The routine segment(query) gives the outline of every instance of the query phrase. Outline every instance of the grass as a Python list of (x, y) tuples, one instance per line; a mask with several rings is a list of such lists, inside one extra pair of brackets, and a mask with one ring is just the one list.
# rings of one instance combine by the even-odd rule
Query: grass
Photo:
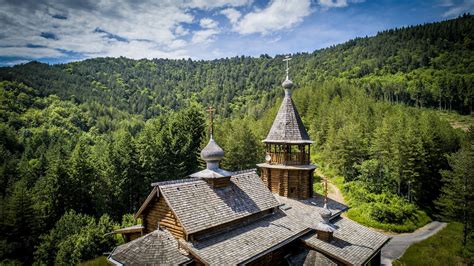
[(398, 224), (386, 223), (379, 222), (369, 217), (367, 210), (367, 208), (370, 208), (370, 203), (364, 203), (354, 207), (350, 208), (347, 213), (347, 217), (363, 225), (387, 231), (400, 233), (407, 232), (412, 232), (430, 222), (431, 218), (424, 212), (419, 210), (414, 214), (414, 218), (406, 221), (402, 224)]
[(454, 128), (459, 128), (464, 131), (467, 131), (470, 126), (474, 126), (474, 116), (473, 114), (469, 115), (461, 115), (455, 112), (441, 111), (440, 113), (439, 111), (439, 116), (443, 119), (447, 120), (451, 125)]
[(447, 265), (469, 265), (468, 260), (462, 256), (462, 234), (463, 226), (459, 223), (451, 223), (435, 235), (425, 240), (410, 246), (405, 253), (400, 259), (393, 262), (393, 265), (399, 266), (412, 265), (442, 266)]
[(102, 256), (88, 261), (83, 262), (78, 265), (82, 266), (107, 266), (114, 265), (110, 263), (105, 256)]

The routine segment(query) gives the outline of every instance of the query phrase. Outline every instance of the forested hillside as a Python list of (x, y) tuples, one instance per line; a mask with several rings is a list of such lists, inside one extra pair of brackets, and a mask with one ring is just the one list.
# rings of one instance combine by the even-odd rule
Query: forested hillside
[[(0, 68), (0, 80), (18, 81), (39, 90), (42, 95), (56, 94), (63, 100), (73, 99), (80, 102), (94, 101), (149, 118), (168, 109), (179, 109), (192, 96), (204, 104), (212, 104), (225, 116), (254, 115), (258, 117), (274, 102), (280, 91), (279, 84), (283, 77), (282, 56), (271, 57), (263, 55), (258, 58), (242, 57), (204, 61), (157, 59), (151, 60), (132, 60), (124, 58), (99, 58), (61, 65), (48, 65), (35, 62), (10, 68)], [(454, 110), (467, 114), (471, 112), (473, 103), (474, 43), (474, 16), (466, 15), (457, 19), (448, 21), (385, 31), (374, 37), (358, 38), (339, 45), (313, 52), (293, 55), (291, 70), (292, 78), (299, 86), (310, 85), (314, 80), (343, 79), (354, 80), (369, 95), (378, 99), (414, 105)]]
[[(48, 65), (36, 62), (0, 69), (0, 263), (11, 261), (46, 264), (73, 264), (97, 257), (123, 240), (107, 233), (118, 227), (136, 223), (131, 216), (149, 192), (151, 182), (184, 177), (200, 168), (199, 151), (207, 143), (206, 108), (210, 104), (217, 108), (216, 139), (226, 152), (223, 167), (230, 170), (252, 168), (264, 159), (261, 141), (270, 128), (283, 93), (280, 83), (284, 76), (282, 56), (271, 57), (264, 55), (258, 58), (244, 57), (206, 61), (156, 59), (142, 60), (99, 58), (59, 65)], [(290, 72), (296, 86), (294, 100), (314, 143), (312, 159), (326, 171), (345, 177), (344, 190), (352, 207), (349, 214), (353, 219), (380, 228), (397, 231), (412, 230), (437, 216), (472, 223), (472, 176), (469, 171), (473, 158), (473, 133), (452, 128), (438, 109), (455, 111), (461, 114), (471, 114), (474, 98), (474, 16), (466, 15), (454, 20), (381, 32), (376, 37), (360, 38), (312, 53), (293, 55)]]

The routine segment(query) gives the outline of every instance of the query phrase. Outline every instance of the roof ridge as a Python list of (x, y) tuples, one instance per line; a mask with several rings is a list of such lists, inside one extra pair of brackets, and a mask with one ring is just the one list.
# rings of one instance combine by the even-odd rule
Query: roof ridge
[(179, 179), (171, 180), (155, 182), (151, 184), (151, 186), (156, 187), (156, 186), (160, 186), (176, 184), (187, 183), (202, 180), (202, 178), (183, 178)]
[(232, 173), (232, 176), (235, 176), (244, 174), (249, 173), (256, 172), (257, 169), (255, 168), (249, 168), (251, 169), (246, 169), (235, 171)]

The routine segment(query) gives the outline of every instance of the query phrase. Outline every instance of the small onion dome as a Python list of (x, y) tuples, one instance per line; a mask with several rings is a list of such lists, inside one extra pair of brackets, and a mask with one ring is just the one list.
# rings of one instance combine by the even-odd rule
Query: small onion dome
[(328, 223), (332, 215), (332, 212), (325, 206), (320, 212), (320, 214), (324, 222)]
[(287, 77), (285, 81), (282, 84), (283, 88), (286, 89), (291, 89), (293, 86), (293, 82)]
[(201, 152), (201, 158), (205, 161), (221, 161), (224, 156), (224, 152), (222, 148), (215, 142), (212, 136), (211, 137), (209, 142), (206, 146)]

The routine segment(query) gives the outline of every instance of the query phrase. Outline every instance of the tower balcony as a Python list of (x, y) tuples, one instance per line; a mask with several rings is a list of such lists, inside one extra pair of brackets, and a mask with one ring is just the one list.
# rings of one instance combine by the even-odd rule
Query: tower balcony
[(271, 165), (310, 165), (310, 144), (288, 144), (284, 143), (282, 144), (270, 143), (266, 143), (266, 154), (265, 158), (266, 162)]

